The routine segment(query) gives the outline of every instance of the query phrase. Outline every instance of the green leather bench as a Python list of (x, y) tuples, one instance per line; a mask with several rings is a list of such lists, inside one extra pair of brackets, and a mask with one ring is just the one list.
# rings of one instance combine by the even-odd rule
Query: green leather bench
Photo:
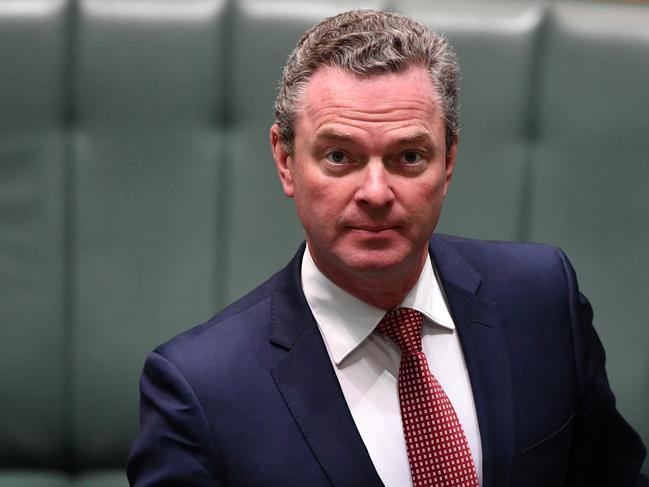
[[(301, 33), (319, 18), (359, 5), (352, 1), (192, 0), (0, 0), (0, 435), (0, 487), (126, 486), (123, 469), (137, 426), (139, 372), (147, 352), (162, 341), (203, 320), (282, 266), (300, 243), (302, 234), (290, 202), (284, 198), (276, 178), (267, 141), (274, 95), (284, 60)], [(406, 1), (363, 2), (363, 6), (395, 9), (447, 34), (461, 59), (463, 122), (458, 168), (439, 230), (478, 238), (543, 241), (564, 247), (575, 264), (584, 290), (595, 306), (597, 328), (609, 352), (609, 375), (623, 413), (649, 443), (649, 313), (643, 308), (649, 300), (649, 197), (645, 189), (649, 176), (649, 6), (619, 3), (494, 1)]]

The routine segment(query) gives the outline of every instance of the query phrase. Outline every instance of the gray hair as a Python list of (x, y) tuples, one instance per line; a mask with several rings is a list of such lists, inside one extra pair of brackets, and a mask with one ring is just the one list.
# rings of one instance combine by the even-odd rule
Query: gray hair
[(389, 73), (401, 73), (414, 66), (421, 66), (427, 70), (438, 95), (446, 125), (446, 144), (448, 149), (459, 135), (459, 109), (457, 97), (457, 83), (459, 72), (456, 56), (444, 37), (436, 33), (407, 17), (386, 11), (364, 10), (352, 10), (323, 20), (306, 31), (290, 55), (286, 64), (275, 103), (275, 119), (278, 126), (280, 142), (290, 154), (294, 150), (295, 124), (303, 93), (313, 73), (320, 67), (338, 67), (362, 77), (368, 77)]

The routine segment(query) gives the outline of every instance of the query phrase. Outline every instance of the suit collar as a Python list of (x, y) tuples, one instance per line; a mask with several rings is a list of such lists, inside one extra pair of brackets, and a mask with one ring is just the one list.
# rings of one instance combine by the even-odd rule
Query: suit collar
[(446, 240), (445, 236), (435, 234), (430, 242), (430, 253), (434, 262), (443, 281), (447, 283), (451, 283), (463, 289), (471, 294), (476, 294), (482, 283), (482, 276), (466, 259), (459, 251)]
[(305, 247), (303, 242), (296, 254), (286, 267), (279, 273), (279, 282), (272, 296), (270, 338), (271, 342), (287, 350), (291, 349), (303, 333), (313, 323), (313, 318), (302, 289), (300, 282), (300, 266)]
[(431, 242), (431, 254), (436, 263), (449, 304), (450, 310), (457, 327), (468, 370), (476, 406), (481, 438), (483, 457), (483, 487), (497, 487), (503, 485), (510, 485), (514, 435), (513, 426), (514, 412), (512, 380), (506, 336), (506, 331), (501, 318), (497, 303), (481, 297), (479, 292), (483, 283), (483, 277), (455, 246), (442, 236), (435, 236)]

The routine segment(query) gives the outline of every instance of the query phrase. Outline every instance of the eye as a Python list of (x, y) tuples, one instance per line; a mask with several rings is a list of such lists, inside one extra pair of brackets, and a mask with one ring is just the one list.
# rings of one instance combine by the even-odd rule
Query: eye
[(347, 156), (344, 151), (338, 150), (332, 150), (325, 154), (325, 158), (330, 162), (336, 164), (341, 164), (345, 163), (349, 160)]
[(418, 152), (414, 151), (407, 151), (401, 154), (401, 161), (406, 164), (409, 165), (420, 163), (423, 158), (422, 154)]

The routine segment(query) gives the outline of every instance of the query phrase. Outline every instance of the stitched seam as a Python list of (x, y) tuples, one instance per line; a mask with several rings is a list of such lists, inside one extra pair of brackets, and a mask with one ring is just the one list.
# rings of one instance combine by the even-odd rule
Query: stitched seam
[[(516, 426), (516, 403), (514, 399), (514, 390), (512, 369), (508, 337), (506, 330), (503, 330), (502, 336), (503, 336), (504, 347), (507, 364), (507, 379), (509, 388), (512, 392), (511, 397), (511, 402), (512, 414), (509, 423), (512, 433), (512, 438), (516, 438), (515, 424)], [(497, 314), (503, 327), (506, 327), (506, 322), (498, 304), (494, 302)], [(511, 477), (511, 470), (510, 475)]]
[[(258, 305), (267, 299), (268, 299), (274, 294), (274, 290), (273, 292), (269, 292), (259, 297), (259, 299), (251, 303), (246, 307), (241, 309), (234, 313), (218, 319), (213, 323), (219, 323), (227, 320), (237, 316), (249, 310), (253, 307)], [(227, 308), (223, 310), (224, 312)]]
[[(253, 302), (235, 313), (215, 319), (216, 316), (207, 321), (185, 331), (170, 341), (179, 340), (184, 340), (190, 337), (199, 337), (214, 327), (223, 323), (243, 313), (247, 312), (252, 308), (259, 305), (271, 297), (272, 293), (268, 293), (260, 297), (259, 300)], [(166, 347), (166, 343), (157, 347), (154, 351), (164, 357), (160, 352), (160, 349)]]
[(577, 360), (577, 352), (575, 348), (575, 328), (576, 320), (575, 311), (571, 305), (570, 307), (569, 292), (569, 284), (570, 280), (568, 274), (565, 260), (567, 259), (564, 253), (559, 248), (554, 248), (556, 258), (559, 262), (560, 268), (564, 277), (566, 300), (566, 304), (569, 313), (571, 326), (569, 328), (572, 344), (571, 348), (573, 361), (573, 371), (578, 390), (580, 404), (577, 409), (580, 409), (583, 398), (583, 390), (584, 388), (580, 378), (581, 376), (578, 369)]
[[(477, 269), (473, 263), (469, 261), (461, 251), (451, 242), (445, 239), (445, 243), (446, 243), (455, 251), (458, 256), (477, 276), (483, 276)], [(476, 291), (476, 295), (481, 285), (481, 282)]]
[(323, 471), (324, 475), (333, 486), (333, 481), (328, 474), (324, 463), (311, 446), (310, 436), (305, 429), (302, 422), (295, 413), (295, 409), (288, 399), (284, 389), (275, 373), (273, 369), (271, 372), (272, 377), (282, 396), (283, 400), (289, 409), (293, 412), (292, 415), (309, 448)]
[[(276, 327), (276, 321), (277, 321), (275, 312), (276, 308), (275, 301), (276, 301), (275, 294), (274, 294), (270, 296), (270, 318), (271, 316), (269, 331), (269, 335), (270, 337), (274, 336), (274, 334)], [(276, 291), (281, 292), (282, 288)]]

